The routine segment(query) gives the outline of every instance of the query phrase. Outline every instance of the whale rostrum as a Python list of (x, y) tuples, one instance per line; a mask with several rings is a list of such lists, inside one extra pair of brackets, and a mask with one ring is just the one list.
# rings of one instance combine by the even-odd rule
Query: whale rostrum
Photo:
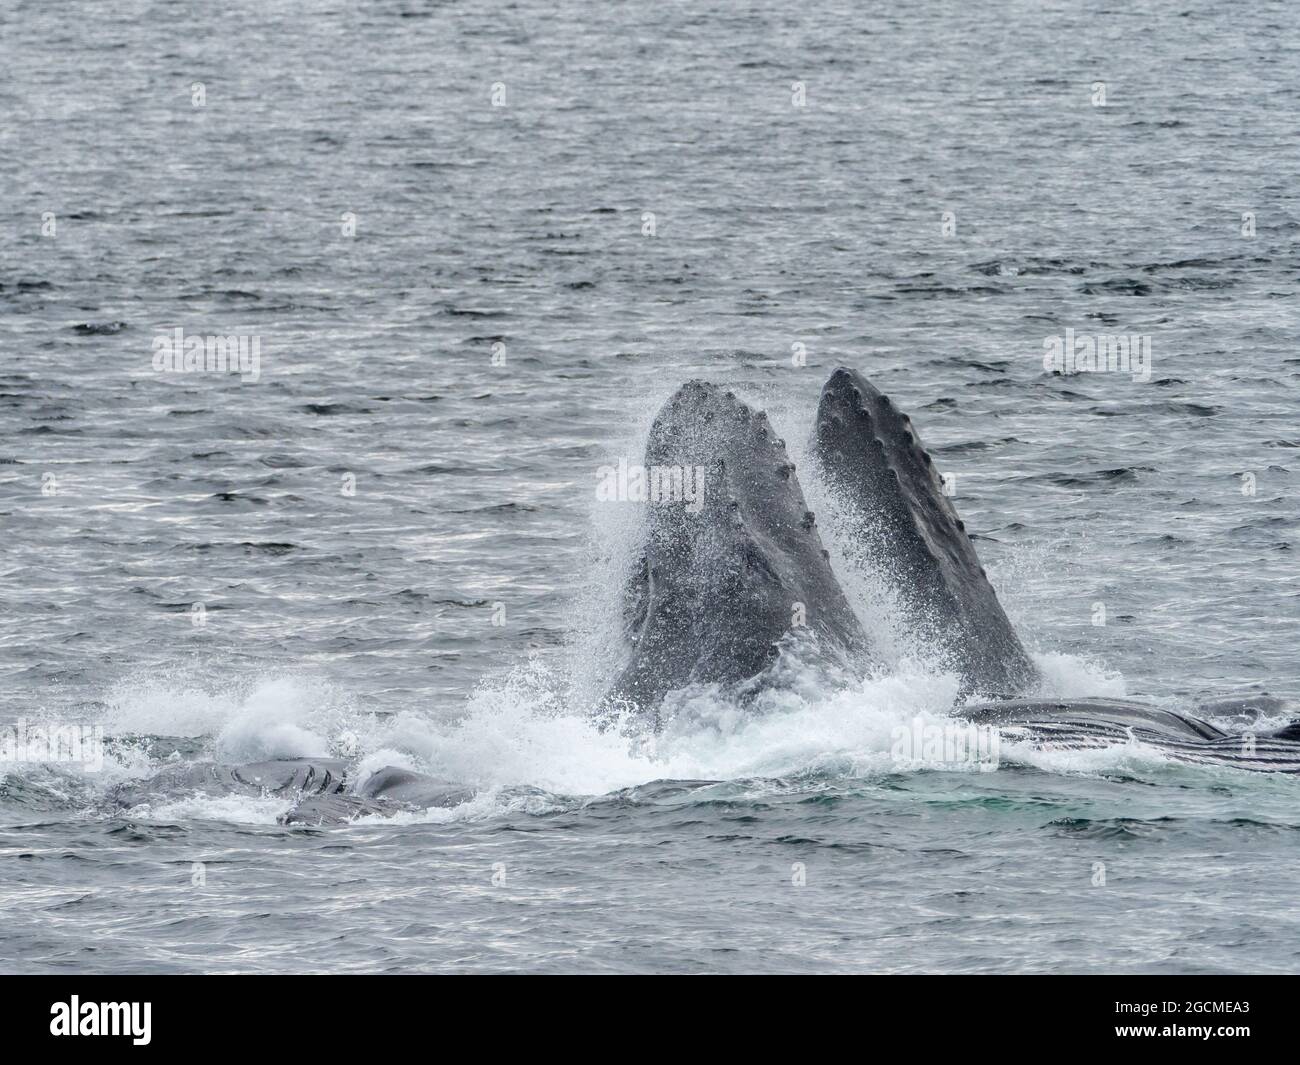
[(1033, 689), (1038, 682), (1037, 672), (1001, 606), (931, 458), (907, 416), (856, 371), (840, 367), (823, 388), (815, 419), (813, 455), (822, 475), (849, 515), (852, 537), (863, 558), (887, 568), (914, 616), (920, 618), (930, 638), (938, 643), (961, 678), (963, 692), (1009, 697)]
[(691, 380), (674, 394), (653, 421), (645, 451), (646, 469), (692, 468), (704, 472), (695, 506), (669, 500), (647, 504), (647, 533), (626, 600), (626, 621), (632, 644), (631, 659), (614, 687), (616, 697), (643, 708), (654, 708), (669, 691), (700, 684), (733, 686), (761, 675), (785, 642), (803, 641), (807, 655), (849, 669), (870, 659), (869, 641), (832, 571), (825, 548), (784, 446), (763, 415), (717, 385)]

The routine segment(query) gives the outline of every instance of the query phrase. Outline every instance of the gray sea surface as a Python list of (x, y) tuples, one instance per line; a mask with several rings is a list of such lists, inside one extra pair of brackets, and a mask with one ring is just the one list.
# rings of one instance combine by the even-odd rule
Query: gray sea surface
[[(103, 764), (0, 763), (0, 970), (12, 972), (1293, 972), (1300, 968), (1300, 781), (1175, 764), (1140, 746), (1097, 752), (1004, 750), (997, 771), (902, 765), (892, 752), (896, 728), (951, 711), (956, 687), (890, 620), (870, 579), (848, 586), (866, 624), (897, 639), (895, 666), (857, 686), (802, 686), (753, 715), (704, 699), (659, 735), (599, 729), (590, 704), (618, 670), (620, 606), (637, 508), (595, 500), (600, 466), (639, 458), (649, 420), (675, 387), (692, 376), (725, 382), (769, 414), (800, 461), (820, 386), (836, 365), (857, 367), (909, 413), (944, 473), (998, 592), (1056, 696), (1127, 696), (1178, 709), (1230, 692), (1300, 696), (1300, 126), (1300, 6), (1143, 3), (684, 4), (115, 0), (89, 4), (9, 0), (0, 7), (0, 728), (79, 723), (104, 735)], [(332, 827), (281, 826), (287, 798), (189, 794), (122, 809), (113, 790), (179, 763), (344, 753), (363, 770), (393, 763), (469, 784), (478, 795), (458, 808)], [(1149, 337), (1150, 373), (1048, 371), (1043, 354), (1065, 333)], [(159, 371), (154, 356), (175, 330), (257, 341), (245, 373)]]

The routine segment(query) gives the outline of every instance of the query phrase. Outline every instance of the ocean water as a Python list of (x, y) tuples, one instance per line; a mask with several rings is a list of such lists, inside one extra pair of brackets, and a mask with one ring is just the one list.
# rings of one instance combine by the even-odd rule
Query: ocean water
[[(845, 580), (863, 620), (894, 649), (891, 667), (857, 685), (800, 684), (750, 713), (703, 696), (658, 736), (598, 729), (588, 708), (618, 667), (620, 593), (639, 519), (635, 507), (595, 501), (597, 468), (638, 454), (654, 410), (686, 378), (725, 381), (769, 413), (799, 461), (819, 388), (835, 365), (856, 366), (910, 414), (942, 470), (1006, 607), (1057, 696), (1122, 695), (1176, 708), (1235, 691), (1299, 696), (1300, 158), (1300, 8), (1274, 1), (1242, 13), (1202, 0), (1085, 8), (1061, 2), (788, 5), (243, 1), (214, 6), (136, 0), (80, 5), (14, 0), (0, 17), (0, 727), (79, 722), (106, 736), (103, 765), (0, 764), (0, 969), (23, 972), (393, 971), (658, 972), (1280, 972), (1300, 969), (1300, 782), (1172, 763), (1150, 748), (1047, 752), (1004, 746), (997, 771), (901, 765), (891, 754), (894, 729), (950, 713), (957, 687), (896, 625), (870, 575)], [(121, 810), (111, 790), (177, 763), (336, 754), (366, 769), (395, 763), (472, 785), (478, 795), (461, 807), (334, 827), (279, 826), (291, 799), (194, 795)], [(1047, 372), (1044, 343), (1067, 333), (1149, 336), (1151, 374)], [(257, 338), (256, 374), (158, 372), (153, 345), (175, 331)]]

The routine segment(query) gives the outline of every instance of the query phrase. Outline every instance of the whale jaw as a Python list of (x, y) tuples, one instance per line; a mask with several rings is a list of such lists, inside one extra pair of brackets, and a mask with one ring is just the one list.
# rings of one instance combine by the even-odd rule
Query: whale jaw
[(681, 387), (659, 412), (650, 431), (645, 454), (646, 471), (692, 470), (700, 475), (697, 500), (647, 500), (647, 537), (627, 603), (626, 619), (632, 646), (631, 660), (611, 692), (615, 700), (651, 710), (671, 691), (709, 684), (736, 686), (763, 674), (786, 646), (838, 668), (856, 669), (871, 658), (868, 640), (831, 570), (828, 557), (785, 448), (764, 415), (713, 384), (693, 380)]
[(1000, 604), (931, 459), (907, 416), (858, 372), (839, 367), (823, 388), (815, 422), (812, 454), (825, 480), (846, 508), (853, 537), (866, 558), (891, 570), (905, 600), (942, 647), (961, 677), (963, 692), (1007, 697), (1031, 690), (1038, 682), (1037, 672)]

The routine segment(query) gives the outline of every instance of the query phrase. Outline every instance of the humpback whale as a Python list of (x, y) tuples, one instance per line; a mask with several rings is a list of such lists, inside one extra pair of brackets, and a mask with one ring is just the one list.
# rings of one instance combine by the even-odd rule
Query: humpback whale
[(850, 515), (852, 536), (865, 558), (889, 569), (913, 613), (925, 620), (931, 638), (940, 641), (966, 693), (1013, 695), (1032, 689), (1038, 682), (1036, 670), (1001, 606), (929, 455), (907, 416), (857, 372), (840, 367), (823, 388), (815, 419), (812, 460)]
[(699, 510), (669, 502), (649, 506), (647, 538), (626, 599), (626, 619), (634, 651), (615, 688), (617, 699), (652, 711), (668, 692), (699, 684), (716, 684), (737, 694), (771, 665), (781, 647), (800, 642), (804, 658), (844, 669), (860, 668), (872, 660), (870, 643), (830, 567), (829, 558), (784, 447), (764, 415), (715, 385), (693, 380), (680, 388), (655, 418), (646, 444), (645, 467), (703, 469)]
[[(647, 506), (646, 531), (623, 602), (628, 655), (599, 710), (630, 709), (658, 729), (674, 694), (709, 687), (742, 706), (780, 679), (779, 662), (788, 654), (807, 667), (858, 677), (885, 664), (833, 571), (830, 559), (790, 458), (765, 415), (719, 385), (694, 380), (682, 385), (655, 416), (645, 448), (645, 468), (704, 471), (689, 500), (664, 498)], [(1042, 698), (1037, 670), (996, 596), (941, 478), (910, 419), (857, 371), (839, 367), (822, 390), (810, 441), (811, 465), (841, 504), (855, 548), (852, 562), (886, 568), (961, 684), (955, 717), (1036, 746), (1081, 749), (1144, 742), (1178, 761), (1266, 772), (1300, 773), (1300, 721), (1270, 730), (1250, 731), (1262, 715), (1280, 717), (1292, 704), (1269, 696), (1234, 697), (1200, 705), (1200, 717), (1124, 700)], [(285, 759), (238, 766), (208, 763), (170, 768), (150, 780), (118, 786), (113, 800), (124, 808), (185, 792), (277, 796), (293, 802), (282, 824), (341, 823), (363, 816), (455, 806), (473, 797), (474, 789), (390, 765), (355, 781), (345, 759)], [(1206, 717), (1236, 722), (1239, 732), (1209, 722)]]

